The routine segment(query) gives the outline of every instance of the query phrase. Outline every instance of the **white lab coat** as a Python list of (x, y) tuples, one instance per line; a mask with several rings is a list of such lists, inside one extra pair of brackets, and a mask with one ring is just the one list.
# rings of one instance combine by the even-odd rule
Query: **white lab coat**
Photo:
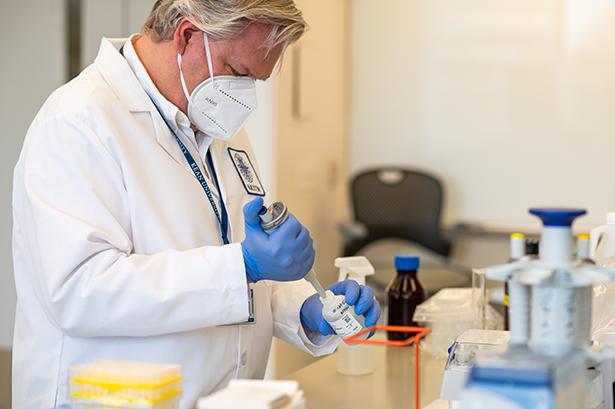
[(112, 359), (181, 364), (184, 378), (181, 409), (192, 408), (198, 397), (224, 387), (231, 378), (260, 378), (264, 373), (273, 334), (317, 356), (332, 352), (337, 344), (332, 339), (319, 346), (310, 343), (299, 323), (299, 306), (314, 291), (303, 281), (291, 283), (261, 282), (253, 285), (257, 324), (250, 326), (220, 326), (246, 320), (248, 316), (248, 288), (239, 241), (244, 237), (242, 208), (253, 196), (248, 195), (226, 148), (245, 150), (254, 164), (255, 159), (246, 135), (242, 132), (229, 142), (216, 141), (210, 146), (230, 220), (232, 245), (222, 246), (218, 222), (205, 195), (167, 127), (117, 48), (125, 41), (103, 40), (97, 59), (79, 77), (52, 93), (29, 128), (14, 176), (14, 268), (18, 296), (13, 357), (13, 409), (49, 409), (68, 402), (68, 371), (71, 366), (101, 359)]

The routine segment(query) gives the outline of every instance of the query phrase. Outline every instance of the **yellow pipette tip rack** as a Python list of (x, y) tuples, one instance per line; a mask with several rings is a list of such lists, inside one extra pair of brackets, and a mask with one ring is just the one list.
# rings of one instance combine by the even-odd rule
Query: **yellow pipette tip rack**
[(174, 409), (178, 406), (182, 379), (180, 366), (176, 365), (143, 363), (119, 361), (97, 361), (92, 363), (71, 368), (70, 373), (70, 394), (72, 402), (72, 408), (103, 408), (133, 408), (156, 409)]

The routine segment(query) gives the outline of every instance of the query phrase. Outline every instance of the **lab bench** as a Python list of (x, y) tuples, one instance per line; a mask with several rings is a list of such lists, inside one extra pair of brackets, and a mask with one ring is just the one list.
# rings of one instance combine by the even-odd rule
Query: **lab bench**
[[(371, 346), (375, 351), (375, 371), (368, 375), (352, 376), (339, 374), (336, 370), (336, 354), (324, 358), (290, 375), (286, 378), (296, 380), (304, 391), (308, 409), (338, 409), (342, 408), (355, 409), (415, 409), (415, 354), (414, 347), (397, 348), (393, 347)], [(421, 407), (424, 407), (439, 397), (446, 358), (435, 358), (422, 353), (420, 359), (420, 387)]]

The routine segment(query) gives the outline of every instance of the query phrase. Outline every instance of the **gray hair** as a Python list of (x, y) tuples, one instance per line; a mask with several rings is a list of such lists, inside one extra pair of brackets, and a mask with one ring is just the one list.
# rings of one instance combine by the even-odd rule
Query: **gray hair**
[(143, 33), (153, 33), (156, 41), (170, 40), (183, 17), (187, 19), (193, 24), (205, 32), (213, 39), (232, 39), (240, 35), (250, 23), (258, 23), (270, 25), (272, 29), (267, 39), (263, 45), (268, 51), (279, 45), (286, 47), (300, 38), (304, 33), (307, 26), (300, 10), (298, 10), (293, 0), (157, 0), (143, 27)]

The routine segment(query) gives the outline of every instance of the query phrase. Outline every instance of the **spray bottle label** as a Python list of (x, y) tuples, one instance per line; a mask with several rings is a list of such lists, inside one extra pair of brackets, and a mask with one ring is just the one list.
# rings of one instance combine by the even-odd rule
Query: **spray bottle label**
[(336, 334), (343, 338), (349, 337), (358, 333), (363, 329), (362, 325), (353, 317), (349, 310), (350, 306), (345, 305), (339, 313), (340, 314), (340, 318), (336, 320), (329, 321), (329, 323)]

